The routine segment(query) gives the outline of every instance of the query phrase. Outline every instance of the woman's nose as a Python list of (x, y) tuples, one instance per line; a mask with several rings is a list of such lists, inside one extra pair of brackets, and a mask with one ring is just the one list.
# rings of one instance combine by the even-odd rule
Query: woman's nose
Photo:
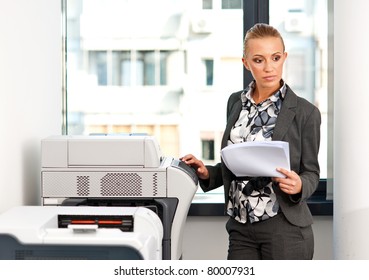
[(273, 69), (272, 64), (272, 62), (267, 60), (264, 65), (264, 71), (268, 72), (272, 70)]

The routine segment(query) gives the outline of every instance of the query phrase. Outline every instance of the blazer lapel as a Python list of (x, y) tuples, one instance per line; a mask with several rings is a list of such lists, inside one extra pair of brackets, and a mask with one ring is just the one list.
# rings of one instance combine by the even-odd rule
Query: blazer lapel
[[(281, 111), (278, 116), (276, 125), (274, 129), (273, 136), (273, 140), (283, 140), (283, 138), (291, 124), (296, 114), (297, 98), (296, 94), (288, 87), (287, 89), (285, 98), (282, 106)], [(242, 108), (242, 103), (240, 98), (233, 106), (231, 113), (228, 118), (226, 128), (223, 135), (221, 149), (228, 145), (227, 144), (232, 127), (238, 119)]]
[(297, 98), (296, 94), (289, 88), (287, 88), (286, 95), (282, 106), (281, 111), (278, 116), (276, 125), (274, 129), (273, 136), (273, 140), (283, 140), (283, 138), (291, 124), (296, 114)]
[(221, 148), (223, 148), (226, 146), (227, 146), (230, 133), (231, 130), (234, 124), (235, 124), (239, 117), (240, 111), (241, 113), (242, 106), (241, 97), (233, 106), (232, 112), (228, 118), (225, 131), (224, 131)]

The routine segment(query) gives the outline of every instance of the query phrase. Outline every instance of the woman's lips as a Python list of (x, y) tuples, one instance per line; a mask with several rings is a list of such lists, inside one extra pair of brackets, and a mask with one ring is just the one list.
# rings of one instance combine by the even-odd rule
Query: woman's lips
[(266, 81), (271, 81), (275, 80), (276, 76), (267, 76), (262, 78)]

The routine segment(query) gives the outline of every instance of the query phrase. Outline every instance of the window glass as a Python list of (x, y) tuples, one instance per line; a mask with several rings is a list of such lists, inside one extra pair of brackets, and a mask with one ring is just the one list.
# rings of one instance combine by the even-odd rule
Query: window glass
[(131, 84), (131, 55), (130, 51), (121, 51), (117, 50), (119, 51), (113, 51), (112, 54), (112, 85), (117, 86), (130, 86)]
[[(81, 0), (66, 1), (67, 86), (67, 133), (71, 135), (75, 134), (144, 132), (154, 135), (159, 141), (163, 154), (168, 156), (179, 157), (190, 152), (201, 158), (203, 154), (202, 131), (212, 131), (213, 139), (206, 139), (215, 145), (206, 162), (211, 164), (220, 160), (219, 152), (220, 140), (225, 124), (226, 99), (230, 93), (243, 88), (242, 67), (243, 11), (239, 9), (224, 10), (222, 1), (152, 0), (115, 0), (103, 1)], [(218, 115), (212, 112), (225, 112)], [(144, 17), (146, 24), (141, 24)]]
[(286, 81), (297, 94), (305, 98), (317, 106), (320, 110), (322, 115), (321, 140), (319, 159), (321, 170), (321, 178), (327, 178), (327, 150), (328, 138), (327, 134), (328, 112), (328, 42), (328, 9), (326, 0), (287, 0), (283, 1), (277, 0), (269, 0), (270, 24), (277, 28), (281, 33), (284, 39), (288, 56), (285, 64), (284, 77)]
[[(61, 0), (65, 2), (66, 28), (66, 82), (64, 90), (67, 96), (66, 133), (72, 135), (103, 133), (147, 133), (157, 138), (164, 156), (179, 157), (191, 152), (206, 164), (214, 164), (220, 161), (220, 145), (226, 119), (226, 102), (231, 93), (243, 89), (243, 66), (241, 61), (243, 45), (243, 16), (242, 1), (156, 0)], [(325, 27), (327, 16), (326, 0), (295, 0), (291, 1), (269, 0), (270, 23), (280, 30), (286, 41), (288, 56), (284, 78), (295, 91), (317, 105), (321, 110), (323, 118), (320, 159), (323, 179), (326, 174), (326, 158), (327, 140), (326, 136), (327, 112), (327, 32)], [(223, 188), (210, 192), (222, 198)]]
[(213, 85), (213, 73), (214, 63), (213, 59), (205, 59), (204, 62), (206, 70), (206, 85), (209, 86)]
[(240, 0), (222, 0), (222, 9), (241, 9), (242, 7), (242, 1)]
[(107, 85), (107, 52), (105, 51), (90, 51), (89, 54), (89, 74), (94, 77), (96, 78), (96, 82), (98, 85), (105, 86)]
[(205, 9), (212, 9), (212, 0), (202, 0), (203, 5), (202, 8)]
[(206, 160), (214, 160), (214, 141), (213, 139), (209, 140), (202, 139), (202, 158)]

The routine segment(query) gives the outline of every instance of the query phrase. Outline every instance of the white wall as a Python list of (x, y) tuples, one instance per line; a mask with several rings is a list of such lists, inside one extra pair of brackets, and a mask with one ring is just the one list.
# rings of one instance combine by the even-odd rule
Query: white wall
[(38, 204), (40, 195), (40, 140), (48, 135), (61, 133), (61, 18), (61, 4), (59, 0), (0, 0), (0, 94), (1, 98), (0, 107), (0, 213), (13, 206), (25, 204)]
[(367, 55), (369, 47), (369, 35), (366, 30), (369, 25), (368, 11), (369, 7), (369, 2), (365, 0), (354, 0), (350, 1), (334, 1), (334, 7), (335, 23), (334, 44), (335, 48), (334, 53), (334, 86), (335, 90), (334, 99), (334, 199), (334, 259), (369, 259), (369, 228), (368, 224), (369, 214), (369, 190), (368, 186), (369, 156), (369, 147), (368, 143), (369, 133), (369, 116), (368, 112), (369, 96), (368, 89), (369, 67), (369, 56)]

